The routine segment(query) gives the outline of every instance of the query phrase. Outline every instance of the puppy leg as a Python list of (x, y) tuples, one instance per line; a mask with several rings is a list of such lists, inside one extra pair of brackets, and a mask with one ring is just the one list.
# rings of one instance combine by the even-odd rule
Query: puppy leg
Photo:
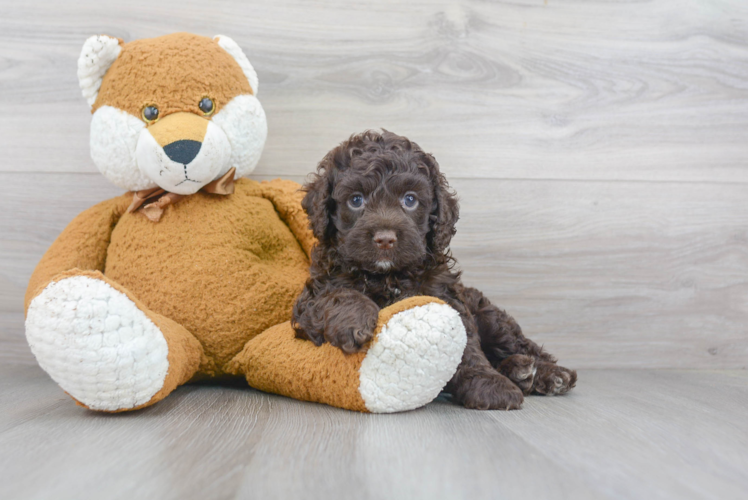
[(333, 289), (327, 290), (315, 296), (306, 288), (295, 304), (293, 314), (293, 325), (297, 338), (309, 339), (318, 346), (327, 342), (339, 348), (347, 354), (358, 352), (373, 337), (376, 327), (380, 308), (369, 298), (357, 291), (348, 289)]
[(455, 374), (445, 388), (447, 392), (451, 393), (456, 401), (468, 408), (477, 409), (497, 409), (506, 410), (519, 409), (523, 401), (522, 391), (510, 380), (505, 376), (493, 369), (480, 346), (480, 341), (473, 325), (469, 325), (473, 320), (464, 321), (467, 332), (467, 343), (462, 360)]
[(531, 340), (524, 336), (520, 327), (513, 318), (504, 311), (495, 306), (479, 291), (473, 288), (466, 288), (464, 292), (466, 306), (474, 316), (477, 324), (481, 347), (492, 366), (508, 377), (521, 388), (524, 394), (535, 392), (547, 395), (563, 394), (574, 387), (577, 379), (576, 372), (557, 365), (556, 359)]

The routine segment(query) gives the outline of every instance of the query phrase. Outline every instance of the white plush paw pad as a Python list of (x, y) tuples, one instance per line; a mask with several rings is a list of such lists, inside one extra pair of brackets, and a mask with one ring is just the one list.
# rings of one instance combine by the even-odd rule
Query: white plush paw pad
[(459, 315), (452, 307), (443, 304), (431, 303), (398, 313), (383, 327), (374, 345), (369, 349), (360, 369), (360, 392), (368, 410), (374, 413), (389, 413), (414, 409), (427, 404), (435, 398), (454, 374), (461, 360), (466, 343), (466, 333)]
[(126, 296), (103, 281), (83, 276), (76, 276), (51, 283), (31, 302), (26, 319), (26, 336), (32, 351), (41, 367), (70, 395), (92, 409), (110, 411), (132, 408), (147, 402), (162, 388), (168, 369), (168, 346), (161, 332), (147, 316)]

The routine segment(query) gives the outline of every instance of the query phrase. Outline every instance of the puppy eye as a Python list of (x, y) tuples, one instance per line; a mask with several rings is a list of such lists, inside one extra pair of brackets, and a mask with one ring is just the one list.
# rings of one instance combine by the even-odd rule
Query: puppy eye
[(408, 209), (413, 209), (417, 207), (418, 201), (414, 193), (409, 192), (404, 195), (401, 201), (402, 205)]
[(358, 209), (362, 207), (364, 203), (364, 198), (362, 194), (358, 193), (356, 193), (349, 198), (348, 202), (348, 206), (352, 209)]
[(152, 105), (150, 105), (143, 108), (142, 115), (143, 120), (149, 123), (155, 122), (159, 116), (159, 111), (157, 107)]
[(199, 109), (206, 115), (212, 114), (215, 108), (213, 100), (208, 97), (204, 97), (198, 104)]

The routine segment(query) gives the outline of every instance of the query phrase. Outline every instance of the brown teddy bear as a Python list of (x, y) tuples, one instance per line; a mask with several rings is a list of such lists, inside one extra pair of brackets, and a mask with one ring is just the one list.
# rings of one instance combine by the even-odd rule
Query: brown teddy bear
[(181, 33), (126, 43), (108, 36), (89, 37), (80, 56), (78, 71), (81, 87), (92, 109), (91, 156), (104, 177), (129, 192), (88, 209), (74, 219), (46, 252), (31, 278), (26, 295), (26, 337), (40, 365), (78, 403), (90, 409), (112, 412), (139, 409), (161, 400), (180, 385), (200, 376), (243, 375), (253, 388), (359, 411), (392, 412), (415, 408), (432, 400), (455, 372), (465, 345), (465, 332), (457, 312), (437, 299), (426, 297), (408, 299), (381, 311), (376, 338), (363, 353), (347, 356), (330, 345), (317, 346), (295, 337), (289, 321), (292, 305), (308, 277), (309, 253), (313, 244), (297, 183), (279, 180), (260, 183), (245, 178), (257, 165), (267, 134), (266, 116), (256, 96), (259, 78), (237, 43), (225, 36), (210, 38)]

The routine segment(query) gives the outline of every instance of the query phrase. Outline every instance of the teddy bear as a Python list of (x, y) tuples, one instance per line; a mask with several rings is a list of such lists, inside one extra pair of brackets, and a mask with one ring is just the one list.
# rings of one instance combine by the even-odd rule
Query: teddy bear
[(244, 53), (230, 37), (180, 33), (126, 43), (111, 36), (93, 36), (85, 42), (78, 63), (79, 83), (92, 112), (90, 135), (91, 157), (103, 176), (127, 192), (85, 210), (68, 225), (44, 255), (30, 279), (25, 299), (27, 341), (40, 366), (79, 404), (94, 411), (117, 412), (140, 409), (160, 401), (182, 384), (205, 377), (244, 376), (251, 388), (361, 412), (394, 412), (416, 408), (433, 400), (457, 369), (466, 343), (465, 331), (457, 312), (434, 297), (412, 297), (381, 311), (375, 338), (362, 352), (348, 356), (329, 344), (318, 346), (296, 337), (290, 322), (292, 306), (308, 277), (309, 255), (315, 241), (300, 203), (303, 194), (298, 184), (283, 180), (257, 182), (246, 178), (258, 163), (267, 135), (266, 116), (257, 97), (258, 76)]

